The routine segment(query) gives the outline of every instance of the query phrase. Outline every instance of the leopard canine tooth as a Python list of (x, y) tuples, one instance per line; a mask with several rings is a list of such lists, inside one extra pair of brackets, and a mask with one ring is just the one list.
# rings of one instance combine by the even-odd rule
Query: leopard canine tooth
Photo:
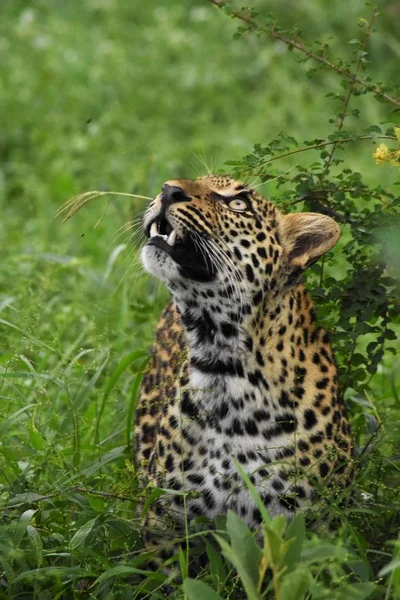
[(169, 235), (168, 239), (167, 240), (168, 245), (173, 246), (175, 243), (177, 236), (177, 234), (175, 230), (173, 229)]
[(150, 229), (150, 237), (153, 237), (158, 234), (158, 228), (156, 222), (153, 222)]

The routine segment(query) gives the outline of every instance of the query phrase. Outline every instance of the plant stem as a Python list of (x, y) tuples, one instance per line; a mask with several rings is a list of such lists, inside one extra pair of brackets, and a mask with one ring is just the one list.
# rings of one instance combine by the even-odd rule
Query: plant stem
[(70, 492), (77, 492), (82, 494), (98, 496), (105, 498), (111, 499), (115, 499), (125, 501), (133, 501), (136, 499), (133, 497), (120, 495), (120, 494), (105, 492), (84, 488), (76, 486), (74, 486), (46, 495), (45, 495), (35, 499), (27, 499), (22, 501), (18, 503), (8, 505), (1, 508), (2, 511), (15, 509), (20, 506), (28, 504), (30, 505), (34, 505), (43, 501), (58, 497)]
[[(344, 121), (347, 115), (347, 110), (357, 82), (353, 79), (350, 83), (349, 89), (346, 97), (344, 101), (343, 112), (342, 110), (340, 122), (337, 128), (337, 131), (341, 131), (343, 127)], [(377, 14), (377, 7), (375, 6), (371, 17), (367, 27), (362, 45), (362, 49), (365, 50), (371, 33), (372, 26)], [(325, 168), (321, 180), (325, 177), (328, 171), (338, 144), (336, 142), (332, 147), (331, 151), (325, 163)], [(362, 65), (362, 56), (360, 56), (357, 63), (354, 76), (357, 78), (358, 73)]]
[[(383, 135), (366, 135), (364, 136), (360, 136), (356, 138), (345, 138), (341, 140), (330, 141), (326, 141), (310, 146), (303, 147), (295, 150), (278, 155), (259, 162), (258, 166), (267, 164), (274, 161), (284, 157), (311, 150), (316, 149), (335, 144), (339, 145), (340, 144), (354, 142), (361, 140), (376, 139), (388, 139), (397, 141), (397, 138), (395, 136)], [(254, 167), (250, 167), (242, 171), (248, 171)], [(262, 174), (254, 174), (257, 176), (261, 176)]]
[[(383, 92), (377, 87), (370, 84), (360, 79), (346, 69), (332, 63), (322, 56), (316, 54), (312, 51), (304, 46), (301, 42), (295, 42), (283, 36), (275, 31), (259, 26), (256, 21), (239, 12), (232, 11), (231, 15), (241, 20), (257, 30), (267, 34), (270, 37), (281, 41), (291, 48), (303, 53), (310, 58), (325, 65), (329, 69), (335, 71), (354, 83), (359, 85), (372, 92), (386, 101), (400, 108), (400, 101)], [(221, 10), (225, 4), (219, 0), (207, 0)]]
[(322, 257), (321, 265), (321, 269), (320, 278), (319, 287), (322, 288), (324, 274), (325, 256)]

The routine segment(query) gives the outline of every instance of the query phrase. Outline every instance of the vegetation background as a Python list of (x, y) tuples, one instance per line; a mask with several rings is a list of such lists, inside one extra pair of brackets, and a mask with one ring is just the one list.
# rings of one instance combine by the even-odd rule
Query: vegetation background
[[(64, 226), (53, 217), (65, 199), (88, 190), (115, 190), (153, 197), (164, 180), (173, 177), (193, 177), (221, 169), (243, 168), (242, 156), (251, 154), (254, 144), (266, 145), (282, 131), (300, 141), (325, 139), (332, 131), (335, 95), (341, 92), (341, 78), (329, 70), (310, 74), (311, 62), (299, 64), (283, 42), (254, 34), (232, 39), (239, 25), (205, 0), (126, 2), (122, 0), (52, 1), (5, 0), (0, 6), (0, 200), (1, 206), (0, 331), (0, 598), (162, 598), (164, 574), (147, 572), (136, 509), (136, 478), (131, 465), (132, 417), (141, 370), (150, 346), (155, 322), (167, 297), (166, 291), (139, 271), (136, 246), (141, 236), (119, 228), (143, 211), (147, 200), (120, 198), (95, 202)], [(300, 521), (290, 533), (279, 521), (265, 535), (264, 560), (269, 547), (277, 549), (269, 564), (275, 576), (272, 588), (250, 587), (247, 570), (236, 559), (244, 547), (251, 562), (260, 557), (242, 525), (230, 520), (222, 558), (208, 542), (208, 566), (199, 575), (203, 583), (186, 580), (184, 592), (177, 581), (167, 595), (194, 598), (232, 597), (295, 599), (310, 598), (400, 598), (399, 484), (400, 410), (399, 358), (389, 353), (381, 355), (366, 389), (352, 390), (348, 398), (358, 442), (367, 451), (356, 485), (356, 505), (341, 515), (342, 527), (334, 537), (304, 531)], [(333, 53), (343, 59), (355, 49), (361, 28), (373, 9), (360, 0), (349, 2), (253, 0), (252, 5), (263, 13), (272, 12), (284, 28), (301, 27), (301, 40), (329, 42)], [(368, 48), (369, 72), (377, 82), (397, 83), (400, 54), (400, 7), (397, 1), (381, 2)], [(375, 165), (376, 140), (346, 146), (340, 157), (372, 188), (382, 186), (394, 200), (399, 171), (393, 164)], [(355, 98), (359, 113), (350, 115), (348, 127), (356, 132), (378, 124), (384, 129), (399, 120), (399, 112), (368, 94)], [(310, 169), (315, 158), (309, 153), (280, 160), (271, 182), (265, 172), (261, 192), (279, 199), (279, 173), (289, 173), (300, 162)], [(398, 235), (386, 235), (389, 272), (396, 277), (400, 263)], [(331, 268), (338, 282), (346, 277), (348, 264), (339, 251)], [(291, 565), (285, 563), (287, 537), (296, 540), (298, 552)], [(185, 578), (188, 557), (181, 553), (178, 567)], [(399, 349), (396, 324), (389, 346)]]

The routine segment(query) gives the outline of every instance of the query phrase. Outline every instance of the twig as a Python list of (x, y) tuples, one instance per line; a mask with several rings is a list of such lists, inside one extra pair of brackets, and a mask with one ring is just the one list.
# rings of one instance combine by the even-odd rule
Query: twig
[[(337, 128), (337, 131), (341, 131), (343, 127), (344, 121), (347, 115), (347, 111), (351, 97), (352, 97), (357, 83), (353, 80), (350, 85), (347, 95), (344, 101), (343, 111), (342, 112), (340, 122)], [(367, 27), (362, 45), (363, 50), (365, 50), (370, 36), (372, 26), (377, 14), (377, 7), (375, 6), (371, 17)], [(330, 153), (325, 163), (325, 167), (324, 172), (321, 179), (325, 177), (328, 171), (330, 166), (335, 152), (337, 147), (337, 143), (335, 143), (332, 148)], [(362, 64), (362, 56), (360, 56), (357, 62), (355, 73), (356, 78)]]
[(127, 496), (123, 496), (118, 494), (106, 492), (102, 492), (94, 490), (78, 487), (74, 487), (72, 490), (83, 494), (99, 496), (104, 498), (121, 500), (126, 501), (134, 501), (134, 498)]
[[(265, 33), (272, 38), (280, 40), (288, 46), (305, 54), (310, 58), (325, 65), (328, 68), (340, 74), (355, 84), (359, 85), (374, 93), (388, 102), (400, 108), (400, 101), (383, 92), (378, 88), (360, 79), (352, 73), (341, 67), (332, 63), (322, 56), (316, 54), (302, 44), (291, 40), (274, 31), (259, 26), (256, 21), (238, 12), (232, 11), (231, 14), (254, 28)], [(223, 3), (218, 0), (207, 0), (212, 4), (221, 9), (223, 8)]]
[(326, 256), (323, 256), (321, 262), (321, 269), (320, 278), (319, 287), (322, 288), (324, 275), (325, 257)]
[(62, 496), (68, 493), (73, 492), (77, 492), (83, 494), (98, 496), (109, 499), (115, 499), (125, 501), (134, 501), (134, 498), (127, 496), (123, 496), (118, 494), (107, 492), (102, 492), (76, 486), (70, 487), (47, 495), (43, 495), (37, 498), (31, 499), (28, 498), (17, 503), (10, 504), (6, 506), (1, 508), (2, 511), (6, 510), (10, 510), (27, 504), (37, 504), (43, 501)]
[(68, 489), (46, 495), (43, 495), (37, 498), (31, 499), (26, 499), (16, 503), (10, 504), (0, 508), (0, 511), (4, 511), (9, 510), (20, 507), (20, 506), (28, 504), (36, 504), (42, 501), (44, 501), (52, 498), (57, 497), (69, 491)]
[[(264, 165), (284, 157), (311, 150), (316, 149), (335, 144), (340, 144), (359, 141), (359, 140), (378, 139), (389, 139), (397, 141), (396, 136), (380, 135), (369, 135), (364, 136), (360, 136), (355, 138), (345, 138), (340, 140), (328, 141), (323, 142), (310, 146), (303, 147), (298, 149), (275, 156), (259, 162), (257, 166)], [(255, 167), (249, 167), (243, 171), (247, 171)], [(263, 174), (254, 174), (257, 176), (261, 176)]]

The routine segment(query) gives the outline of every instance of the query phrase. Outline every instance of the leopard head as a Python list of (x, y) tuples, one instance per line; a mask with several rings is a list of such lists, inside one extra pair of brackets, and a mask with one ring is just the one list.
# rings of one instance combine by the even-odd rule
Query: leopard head
[(162, 187), (162, 191), (150, 204), (144, 218), (144, 227), (148, 240), (142, 252), (142, 259), (146, 270), (163, 281), (174, 294), (196, 290), (196, 295), (204, 288), (216, 290), (241, 304), (251, 303), (258, 296), (272, 293), (276, 296), (283, 290), (297, 281), (305, 269), (333, 247), (340, 235), (340, 229), (334, 220), (327, 216), (315, 213), (282, 214), (274, 204), (264, 198), (248, 186), (229, 177), (210, 175), (196, 180), (179, 179), (167, 181)]

